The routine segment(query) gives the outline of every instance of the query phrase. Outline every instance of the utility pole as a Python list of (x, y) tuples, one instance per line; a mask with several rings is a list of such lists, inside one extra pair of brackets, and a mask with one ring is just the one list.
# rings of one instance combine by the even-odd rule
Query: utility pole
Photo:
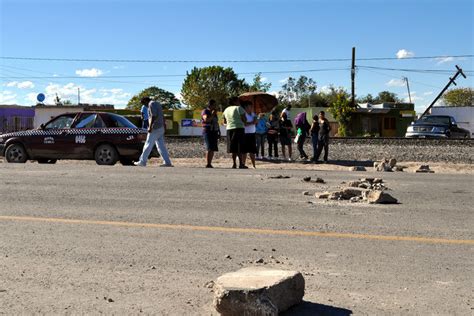
[(409, 82), (407, 77), (403, 77), (403, 79), (406, 83), (408, 92), (409, 100), (410, 103), (412, 103), (411, 95), (409, 86)]
[(352, 57), (351, 76), (351, 104), (354, 109), (355, 107), (355, 52), (356, 48), (354, 46), (352, 49)]
[(434, 100), (428, 107), (420, 117), (420, 118), (427, 114), (429, 111), (438, 100), (449, 87), (452, 84), (457, 85), (455, 82), (455, 81), (459, 75), (461, 75), (465, 78), (467, 78), (465, 74), (463, 72), (461, 68), (456, 65), (457, 71), (453, 78), (450, 77), (450, 81), (448, 83), (444, 88), (438, 95)]
[(80, 88), (78, 88), (78, 105), (80, 105)]

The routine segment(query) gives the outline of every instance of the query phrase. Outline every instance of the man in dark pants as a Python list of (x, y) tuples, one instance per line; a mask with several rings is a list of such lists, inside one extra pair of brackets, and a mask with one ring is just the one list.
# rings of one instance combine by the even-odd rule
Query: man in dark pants
[(328, 151), (329, 139), (329, 135), (331, 128), (329, 122), (325, 117), (325, 113), (326, 112), (322, 111), (319, 114), (319, 122), (318, 120), (319, 125), (318, 146), (317, 156), (316, 157), (315, 162), (317, 162), (318, 161), (322, 151), (324, 148), (324, 162), (328, 162)]
[(203, 110), (201, 114), (203, 130), (203, 136), (205, 141), (206, 147), (206, 161), (207, 163), (206, 168), (213, 168), (212, 163), (214, 152), (218, 151), (218, 140), (220, 135), (218, 119), (217, 114), (217, 106), (215, 100), (210, 100), (207, 108)]
[(239, 159), (239, 168), (243, 169), (247, 169), (242, 159), (242, 152), (245, 133), (245, 128), (246, 118), (244, 109), (240, 106), (238, 97), (232, 97), (229, 101), (229, 106), (223, 111), (224, 124), (226, 124), (227, 136), (227, 149), (228, 153), (232, 153), (233, 164), (232, 168), (236, 168), (236, 162), (237, 156)]

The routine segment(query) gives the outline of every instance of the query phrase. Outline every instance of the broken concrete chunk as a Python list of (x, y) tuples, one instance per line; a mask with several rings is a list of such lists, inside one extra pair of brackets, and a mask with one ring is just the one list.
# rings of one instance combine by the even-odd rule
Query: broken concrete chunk
[(398, 203), (398, 200), (393, 197), (389, 194), (383, 191), (369, 191), (367, 194), (367, 200), (369, 203), (376, 204), (394, 204)]
[(397, 162), (398, 161), (394, 158), (391, 158), (388, 162), (388, 163), (390, 167), (390, 168), (394, 168), (396, 166)]
[(293, 306), (300, 303), (304, 295), (305, 282), (301, 273), (296, 271), (288, 271), (259, 267), (251, 267), (249, 268), (244, 268), (235, 272), (225, 274), (218, 278), (215, 285), (215, 295), (213, 304), (216, 309), (221, 315), (226, 316), (248, 315), (275, 316)]
[(325, 180), (321, 178), (318, 178), (314, 181), (317, 183), (319, 183), (324, 184), (325, 182)]
[(429, 165), (421, 165), (416, 171), (416, 173), (434, 173), (434, 171), (430, 169)]
[(315, 196), (316, 198), (321, 199), (328, 199), (331, 194), (330, 192), (326, 192), (322, 193), (316, 193)]
[(353, 197), (355, 197), (362, 196), (364, 191), (367, 191), (365, 190), (360, 188), (356, 188), (350, 187), (352, 188), (346, 188), (341, 191), (342, 198), (346, 200), (348, 200)]
[(350, 181), (349, 183), (348, 181), (348, 186), (351, 187), (358, 187), (361, 183), (361, 181)]
[(370, 186), (370, 184), (368, 183), (361, 183), (357, 186), (360, 188), (364, 189), (368, 189)]
[(366, 168), (362, 166), (353, 166), (355, 167), (351, 167), (350, 170), (351, 171), (366, 171)]

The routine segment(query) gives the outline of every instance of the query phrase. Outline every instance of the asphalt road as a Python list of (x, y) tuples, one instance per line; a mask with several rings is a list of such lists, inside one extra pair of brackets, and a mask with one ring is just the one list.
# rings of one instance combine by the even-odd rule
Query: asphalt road
[[(473, 176), (469, 175), (353, 172), (306, 170), (234, 170), (228, 169), (133, 167), (100, 167), (90, 163), (43, 165), (32, 163), (16, 165), (2, 163), (0, 169), (0, 314), (40, 313), (117, 314), (210, 315), (213, 292), (205, 284), (224, 273), (246, 266), (263, 265), (254, 262), (262, 258), (267, 266), (303, 271), (306, 281), (305, 303), (290, 311), (289, 315), (409, 314), (466, 315), (474, 313), (473, 285), (474, 255)], [(319, 192), (356, 178), (382, 175), (393, 195), (401, 202), (397, 205), (373, 205), (318, 201), (313, 196), (303, 196), (302, 191)], [(328, 184), (313, 184), (300, 181), (305, 176), (322, 177)], [(270, 179), (277, 175), (289, 175), (290, 179)]]

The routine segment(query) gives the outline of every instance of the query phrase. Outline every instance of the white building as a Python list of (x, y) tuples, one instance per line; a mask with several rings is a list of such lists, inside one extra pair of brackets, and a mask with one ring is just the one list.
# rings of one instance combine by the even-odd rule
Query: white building
[(431, 115), (448, 115), (454, 117), (459, 127), (469, 130), (471, 133), (471, 138), (474, 137), (474, 106), (461, 106), (457, 107), (449, 106), (435, 106), (431, 108)]

